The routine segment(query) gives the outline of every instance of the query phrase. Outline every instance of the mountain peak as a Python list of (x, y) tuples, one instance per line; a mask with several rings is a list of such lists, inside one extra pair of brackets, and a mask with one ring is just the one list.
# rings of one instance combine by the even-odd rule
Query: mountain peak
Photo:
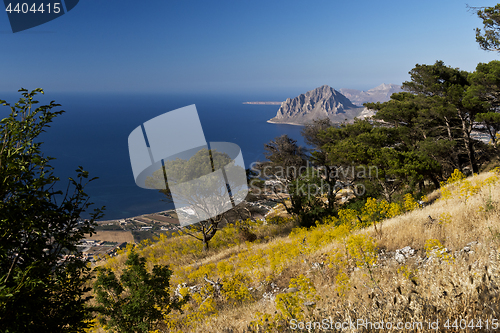
[(377, 102), (384, 102), (388, 101), (393, 93), (397, 93), (402, 91), (401, 86), (394, 84), (386, 84), (384, 83), (380, 85), (367, 91), (363, 91), (352, 89), (340, 89), (340, 92), (348, 98), (356, 105), (363, 105), (364, 103)]
[(269, 121), (276, 123), (303, 124), (316, 119), (329, 117), (333, 122), (338, 122), (351, 121), (360, 114), (363, 109), (354, 105), (348, 98), (341, 93), (327, 85), (323, 85), (298, 96), (294, 98), (290, 98), (283, 102), (275, 117)]

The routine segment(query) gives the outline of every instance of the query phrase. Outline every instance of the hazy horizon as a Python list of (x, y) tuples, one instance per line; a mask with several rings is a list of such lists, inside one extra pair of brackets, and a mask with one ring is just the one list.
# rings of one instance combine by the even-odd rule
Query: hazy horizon
[[(298, 1), (220, 1), (216, 2), (196, 1), (171, 2), (150, 1), (146, 4), (134, 2), (83, 0), (67, 14), (37, 27), (13, 34), (6, 13), (0, 21), (0, 29), (4, 52), (0, 56), (3, 66), (0, 92), (15, 92), (21, 87), (30, 88), (43, 87), (47, 92), (198, 93), (246, 92), (254, 95), (272, 92), (293, 96), (326, 84), (336, 89), (347, 88), (366, 91), (383, 83), (400, 84), (409, 79), (408, 72), (417, 64), (432, 64), (441, 59), (450, 66), (473, 72), (478, 62), (488, 62), (498, 58), (497, 54), (481, 50), (476, 42), (474, 28), (483, 26), (481, 20), (467, 9), (465, 4), (454, 0), (407, 2), (340, 1), (320, 0), (309, 3)], [(472, 1), (469, 6), (495, 6), (495, 1)]]

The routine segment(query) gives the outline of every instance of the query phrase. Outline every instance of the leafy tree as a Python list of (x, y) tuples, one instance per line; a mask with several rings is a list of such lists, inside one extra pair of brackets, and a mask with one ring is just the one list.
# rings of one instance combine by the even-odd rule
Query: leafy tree
[(391, 133), (394, 139), (393, 144), (401, 152), (418, 152), (420, 159), (430, 157), (439, 163), (425, 171), (421, 169), (421, 176), (413, 177), (414, 180), (420, 179), (419, 184), (426, 178), (430, 179), (438, 189), (439, 185), (438, 178), (442, 168), (451, 171), (460, 166), (460, 155), (456, 148), (456, 138), (459, 134), (457, 129), (458, 123), (453, 117), (454, 113), (453, 108), (447, 106), (440, 97), (418, 95), (406, 92), (391, 95), (391, 100), (384, 103), (367, 103), (366, 106), (378, 111), (373, 118), (392, 128)]
[(304, 227), (310, 227), (315, 225), (315, 222), (323, 217), (331, 215), (337, 212), (329, 208), (329, 204), (323, 200), (328, 198), (332, 193), (335, 193), (335, 189), (330, 187), (324, 180), (324, 173), (315, 168), (309, 167), (304, 171), (293, 181), (289, 185), (289, 192), (292, 205), (288, 208), (288, 212), (294, 214), (299, 217), (300, 225)]
[(276, 138), (265, 145), (265, 150), (264, 154), (268, 161), (259, 164), (257, 168), (261, 170), (264, 177), (273, 179), (278, 184), (271, 188), (278, 197), (278, 192), (284, 192), (289, 194), (290, 205), (287, 205), (286, 200), (280, 196), (282, 203), (289, 214), (300, 215), (303, 210), (301, 194), (293, 191), (291, 186), (307, 168), (307, 156), (304, 148), (297, 145), (297, 141), (289, 138), (286, 134)]
[[(150, 188), (160, 189), (160, 192), (164, 194), (167, 202), (173, 202), (174, 196), (170, 188), (171, 183), (178, 188), (175, 195), (176, 205), (182, 205), (195, 208), (205, 216), (209, 217), (197, 223), (182, 227), (182, 232), (202, 242), (204, 251), (209, 251), (209, 242), (228, 219), (238, 217), (243, 220), (249, 217), (249, 213), (243, 204), (231, 206), (235, 202), (226, 202), (228, 190), (226, 181), (227, 177), (233, 180), (240, 179), (238, 173), (244, 173), (244, 169), (234, 164), (228, 154), (211, 149), (202, 148), (188, 158), (178, 158), (164, 162), (164, 166), (160, 169), (153, 172), (153, 176), (146, 178), (146, 185)], [(232, 183), (231, 191), (234, 199), (239, 187), (243, 185)], [(224, 170), (224, 179), (218, 174), (212, 174), (217, 170)], [(195, 179), (197, 183), (189, 183)]]
[(139, 256), (133, 248), (129, 253), (125, 268), (119, 278), (110, 268), (97, 267), (98, 276), (94, 284), (94, 291), (96, 295), (98, 317), (101, 324), (117, 332), (124, 333), (151, 332), (162, 318), (173, 310), (179, 310), (188, 300), (187, 296), (179, 300), (170, 298), (170, 279), (172, 272), (168, 266), (155, 265), (150, 274), (146, 268), (146, 259)]
[(377, 112), (373, 117), (373, 119), (382, 121), (394, 128), (393, 135), (396, 135), (398, 141), (405, 145), (406, 149), (415, 149), (420, 141), (429, 137), (442, 136), (444, 131), (442, 117), (450, 117), (450, 110), (442, 107), (440, 103), (434, 99), (406, 92), (393, 94), (390, 101), (383, 103), (366, 103), (366, 106), (371, 109), (377, 110)]
[(47, 129), (54, 118), (64, 112), (51, 110), (61, 105), (52, 102), (48, 105), (36, 107), (39, 102), (33, 99), (37, 93), (43, 93), (43, 89), (36, 89), (29, 93), (26, 89), (20, 89), (22, 97), (13, 107), (4, 101), (0, 102), (3, 106), (10, 106), (10, 114), (0, 121), (0, 319), (0, 326), (4, 332), (83, 332), (89, 325), (88, 320), (92, 318), (91, 308), (87, 304), (89, 289), (85, 285), (90, 279), (90, 269), (78, 251), (76, 246), (85, 235), (93, 232), (96, 219), (102, 217), (102, 210), (97, 209), (85, 220), (79, 218), (91, 204), (84, 189), (89, 174), (79, 166), (76, 180), (71, 178), (65, 193), (53, 189), (59, 180), (54, 174), (49, 162), (52, 158), (43, 156), (39, 135)]
[(400, 109), (395, 102), (375, 105), (380, 110), (381, 116), (385, 113), (390, 115), (385, 123), (371, 122), (366, 120), (356, 121), (352, 124), (345, 124), (338, 128), (331, 128), (327, 131), (326, 135), (332, 138), (331, 143), (326, 144), (323, 148), (328, 154), (331, 164), (347, 169), (345, 182), (352, 184), (364, 184), (365, 188), (370, 188), (377, 184), (377, 192), (382, 194), (389, 203), (393, 195), (407, 185), (412, 188), (417, 184), (422, 183), (425, 178), (431, 178), (433, 174), (439, 171), (440, 165), (418, 149), (418, 136), (422, 137), (419, 129), (409, 128), (405, 125), (417, 122), (416, 117), (412, 116), (411, 110)]
[[(393, 128), (397, 144), (396, 149), (407, 154), (411, 151), (419, 153), (420, 166), (428, 166), (424, 169), (417, 167), (425, 178), (429, 178), (438, 188), (439, 178), (444, 179), (455, 169), (463, 170), (464, 166), (469, 166), (470, 170), (477, 173), (480, 165), (493, 156), (491, 148), (473, 137), (473, 130), (481, 130), (489, 134), (496, 148), (496, 135), (500, 128), (500, 118), (497, 113), (500, 103), (498, 90), (500, 82), (500, 62), (494, 62), (478, 65), (475, 73), (470, 73), (446, 66), (442, 61), (438, 61), (433, 65), (417, 65), (411, 72), (411, 81), (403, 83), (403, 88), (406, 92), (392, 95), (390, 101), (383, 103), (369, 103), (365, 105), (378, 111), (374, 118)], [(439, 163), (439, 167), (428, 162), (423, 162), (427, 158), (431, 158)]]
[[(338, 128), (329, 128), (325, 136), (330, 137), (330, 142), (322, 147), (327, 152), (330, 164), (335, 166), (339, 169), (335, 172), (340, 175), (340, 179), (345, 186), (353, 188), (354, 184), (369, 182), (374, 182), (378, 183), (379, 188), (389, 200), (392, 195), (397, 188), (399, 181), (392, 171), (396, 150), (389, 148), (394, 142), (394, 135), (391, 133), (392, 129), (387, 127), (377, 127), (366, 120), (357, 120), (352, 124), (344, 124)], [(375, 170), (375, 174), (371, 174), (370, 170)], [(359, 193), (361, 196), (365, 193)]]
[[(437, 61), (434, 65), (421, 65), (417, 64), (415, 68), (410, 71), (411, 81), (403, 82), (403, 89), (410, 92), (421, 96), (434, 98), (434, 101), (440, 102), (445, 109), (453, 110), (453, 118), (449, 119), (450, 132), (456, 129), (460, 132), (460, 137), (454, 139), (461, 143), (467, 155), (470, 168), (473, 173), (478, 173), (479, 167), (476, 158), (475, 146), (478, 142), (472, 138), (471, 134), (474, 128), (474, 122), (477, 114), (485, 111), (483, 105), (475, 103), (468, 97), (467, 92), (470, 86), (468, 79), (468, 72), (447, 66), (441, 61)], [(453, 128), (452, 122), (458, 122), (458, 127)]]
[(327, 152), (322, 147), (328, 143), (331, 143), (330, 138), (325, 135), (326, 131), (333, 126), (329, 118), (315, 120), (311, 123), (305, 125), (301, 133), (307, 144), (313, 147), (310, 158), (309, 159), (313, 165), (321, 171), (325, 182), (328, 188), (326, 192), (327, 205), (326, 206), (327, 210), (332, 211), (334, 210), (336, 201), (336, 195), (338, 191), (335, 190), (338, 181), (340, 180), (336, 172), (336, 167), (330, 163)]
[(498, 150), (498, 137), (500, 133), (500, 113), (494, 112), (490, 112), (486, 113), (481, 113), (476, 116), (476, 121), (484, 125), (483, 129), (487, 132), (494, 147), (494, 148)]
[(479, 18), (483, 20), (484, 29), (476, 28), (476, 40), (479, 44), (482, 49), (488, 51), (500, 51), (500, 3), (492, 7), (468, 7), (472, 10), (475, 11)]
[(297, 145), (297, 141), (288, 137), (286, 134), (276, 138), (265, 145), (265, 150), (264, 155), (270, 162), (262, 166), (271, 171), (270, 174), (283, 181), (286, 183), (295, 180), (300, 174), (301, 167), (305, 167), (307, 163), (307, 159), (306, 150), (302, 147)]
[(478, 113), (475, 119), (475, 121), (483, 125), (477, 129), (488, 134), (495, 148), (498, 149), (497, 142), (497, 135), (500, 129), (500, 61), (492, 61), (488, 63), (479, 63), (474, 72), (469, 75), (469, 81), (471, 84), (467, 92), (467, 102), (472, 105), (481, 105), (484, 109), (483, 113)]
[(467, 92), (467, 101), (470, 105), (474, 105), (482, 103), (482, 106), (489, 110), (498, 112), (500, 108), (500, 61), (495, 60), (487, 63), (480, 63), (476, 66), (476, 70), (472, 73), (469, 74), (468, 79), (470, 86)]
[(329, 118), (324, 118), (322, 119), (318, 119), (314, 120), (310, 123), (305, 124), (303, 129), (301, 133), (305, 140), (307, 144), (308, 144), (316, 149), (318, 149), (329, 141), (325, 138), (326, 137), (319, 135), (334, 125)]

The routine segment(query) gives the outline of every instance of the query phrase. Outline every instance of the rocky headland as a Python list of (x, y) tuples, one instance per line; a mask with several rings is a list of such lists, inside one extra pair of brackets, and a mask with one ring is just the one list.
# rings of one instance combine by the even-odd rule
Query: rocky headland
[[(298, 125), (303, 125), (315, 119), (328, 117), (334, 123), (351, 122), (356, 118), (362, 119), (372, 116), (375, 112), (362, 106), (364, 103), (377, 102), (385, 102), (389, 100), (391, 95), (402, 91), (401, 86), (394, 84), (382, 84), (374, 88), (366, 91), (344, 88), (337, 90), (325, 85), (300, 95), (294, 98), (290, 98), (282, 103), (275, 117), (267, 121), (270, 123), (276, 123)], [(260, 104), (264, 102), (247, 102), (244, 104)], [(276, 101), (272, 104), (278, 104)]]
[(341, 93), (327, 85), (325, 85), (300, 95), (294, 98), (289, 98), (281, 104), (276, 116), (267, 122), (300, 125), (310, 122), (316, 119), (324, 118), (328, 117), (334, 123), (351, 122), (356, 118), (364, 118), (375, 114), (372, 110), (354, 105), (350, 100)]

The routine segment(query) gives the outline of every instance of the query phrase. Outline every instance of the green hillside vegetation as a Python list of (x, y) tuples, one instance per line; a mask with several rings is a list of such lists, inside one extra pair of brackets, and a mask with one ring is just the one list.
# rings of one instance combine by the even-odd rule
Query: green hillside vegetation
[[(253, 197), (280, 203), (262, 220), (245, 219), (250, 211), (245, 205), (169, 235), (164, 233), (123, 248), (117, 256), (104, 258), (93, 268), (77, 247), (87, 234), (93, 235), (104, 208), (96, 208), (86, 221), (81, 218), (92, 206), (84, 189), (94, 179), (80, 166), (74, 179), (70, 178), (66, 192), (54, 190), (59, 182), (38, 138), (63, 111), (53, 111), (59, 104), (37, 106), (36, 95), (44, 90), (20, 90), (22, 97), (14, 106), (0, 100), (11, 112), (0, 121), (0, 326), (1, 332), (228, 332), (303, 332), (336, 331), (364, 332), (395, 329), (415, 332), (438, 331), (491, 331), (499, 328), (500, 192), (499, 144), (500, 132), (500, 60), (478, 65), (472, 74), (437, 61), (432, 65), (417, 65), (410, 72), (411, 80), (402, 84), (404, 92), (393, 94), (389, 102), (365, 104), (378, 112), (372, 119), (358, 120), (351, 124), (331, 124), (328, 119), (318, 119), (304, 126), (302, 134), (310, 149), (298, 146), (297, 141), (284, 135), (264, 145), (266, 161), (254, 164), (246, 173)], [(484, 50), (500, 51), (500, 5), (475, 10), (484, 23), (484, 31), (477, 29), (477, 41)]]
[[(282, 215), (265, 221), (235, 220), (223, 228), (212, 228), (209, 239), (202, 242), (185, 229), (172, 238), (161, 237), (154, 243), (146, 241), (136, 246), (131, 245), (118, 256), (101, 263), (95, 289), (102, 290), (109, 282), (119, 286), (117, 294), (109, 290), (112, 310), (99, 313), (94, 330), (119, 329), (115, 319), (137, 323), (131, 331), (152, 332), (275, 332), (342, 330), (360, 332), (394, 328), (417, 332), (433, 330), (489, 330), (498, 328), (498, 247), (500, 242), (498, 172), (500, 118), (497, 111), (500, 106), (500, 60), (478, 65), (473, 73), (446, 66), (442, 60), (432, 65), (417, 64), (410, 72), (411, 80), (402, 84), (403, 92), (392, 95), (389, 102), (364, 105), (378, 112), (373, 118), (335, 126), (327, 119), (318, 119), (304, 126), (302, 134), (310, 149), (298, 146), (297, 141), (284, 135), (265, 144), (265, 162), (253, 164), (247, 175), (253, 194), (270, 196), (282, 203), (275, 209)], [(148, 269), (154, 271), (167, 266), (171, 271), (166, 277), (170, 297), (154, 303), (147, 297), (141, 301), (138, 295), (147, 295), (141, 288), (128, 284), (130, 253), (141, 257)], [(483, 49), (498, 51), (500, 5), (476, 10), (486, 28), (477, 31), (477, 40)], [(145, 284), (150, 278), (143, 273)]]
[[(456, 319), (461, 324), (489, 320), (489, 326), (493, 323), (500, 308), (498, 267), (500, 239), (499, 172), (496, 170), (467, 178), (457, 170), (442, 188), (429, 194), (426, 201), (435, 201), (422, 209), (409, 195), (403, 202), (390, 204), (384, 200), (368, 199), (361, 211), (361, 225), (354, 210), (347, 208), (339, 210), (339, 218), (331, 217), (325, 218), (309, 229), (296, 226), (288, 236), (287, 231), (294, 222), (290, 218), (274, 224), (245, 221), (227, 227), (216, 234), (210, 253), (203, 252), (202, 243), (182, 234), (172, 238), (162, 238), (154, 244), (142, 243), (134, 249), (146, 259), (148, 268), (154, 265), (169, 265), (173, 271), (171, 279), (171, 295), (176, 287), (182, 298), (189, 295), (189, 301), (182, 306), (183, 313), (175, 311), (169, 313), (156, 323), (157, 332), (291, 332), (293, 320), (319, 322), (328, 319), (328, 323), (363, 320), (371, 322), (434, 322), (438, 319), (442, 326), (449, 320), (450, 329)], [(133, 248), (131, 244), (120, 256), (108, 260), (104, 265), (119, 274), (124, 267), (127, 253)], [(393, 259), (394, 251), (407, 246), (415, 250), (415, 254), (400, 263)], [(252, 242), (246, 240), (250, 233), (257, 238)], [(219, 290), (216, 281), (222, 283)]]

